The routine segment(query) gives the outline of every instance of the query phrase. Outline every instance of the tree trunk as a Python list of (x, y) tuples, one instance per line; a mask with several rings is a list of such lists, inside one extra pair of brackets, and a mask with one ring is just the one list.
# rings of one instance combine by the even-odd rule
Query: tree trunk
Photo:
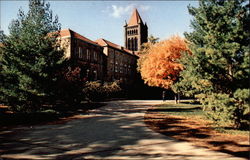
[(178, 102), (177, 94), (175, 94), (175, 104), (179, 103)]
[(180, 93), (178, 91), (177, 95), (178, 93), (178, 98), (177, 102), (179, 105), (180, 101)]
[(175, 93), (175, 104), (179, 104), (180, 102), (180, 94), (179, 91), (176, 95)]

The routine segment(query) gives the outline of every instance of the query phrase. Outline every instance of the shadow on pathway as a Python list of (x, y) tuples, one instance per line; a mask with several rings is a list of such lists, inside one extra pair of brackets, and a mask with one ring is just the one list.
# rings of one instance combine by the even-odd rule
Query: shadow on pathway
[(159, 101), (116, 101), (114, 102), (109, 102), (107, 106), (89, 111), (89, 112), (81, 115), (76, 119), (63, 124), (48, 125), (36, 126), (32, 128), (28, 127), (19, 127), (8, 130), (4, 130), (0, 131), (0, 157), (4, 159), (14, 160), (15, 159), (52, 159), (56, 160), (87, 159), (155, 159), (159, 158), (166, 159), (180, 159), (184, 160), (193, 159), (219, 159), (229, 159), (233, 158), (225, 154), (214, 152), (201, 148), (194, 147), (187, 143), (181, 142), (175, 140), (151, 131), (150, 129), (145, 126), (143, 116), (148, 107), (154, 104), (159, 104)]

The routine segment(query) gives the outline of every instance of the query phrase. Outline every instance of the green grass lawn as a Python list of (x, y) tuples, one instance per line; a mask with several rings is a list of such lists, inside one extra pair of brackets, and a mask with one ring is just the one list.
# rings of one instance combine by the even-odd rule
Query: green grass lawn
[(202, 106), (200, 105), (195, 104), (181, 103), (177, 104), (169, 103), (164, 103), (164, 104), (157, 106), (157, 110), (161, 112), (162, 113), (174, 115), (187, 116), (205, 116), (203, 111), (202, 110)]
[[(175, 115), (184, 117), (188, 117), (201, 118), (205, 120), (209, 121), (206, 116), (204, 111), (202, 109), (202, 105), (197, 104), (193, 104), (187, 101), (186, 102), (182, 102), (178, 104), (176, 104), (168, 102), (165, 103), (157, 106), (154, 110), (154, 112), (157, 112), (163, 114)], [(213, 124), (211, 124), (211, 127), (220, 132), (225, 133), (232, 134), (236, 134), (249, 135), (249, 131), (247, 130), (238, 130), (231, 127), (219, 127)]]

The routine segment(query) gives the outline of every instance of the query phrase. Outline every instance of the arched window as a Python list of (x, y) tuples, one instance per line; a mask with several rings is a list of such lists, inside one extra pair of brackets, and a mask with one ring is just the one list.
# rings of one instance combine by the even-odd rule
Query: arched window
[(138, 34), (138, 30), (136, 30), (136, 34)]
[(137, 38), (134, 39), (135, 47), (135, 51), (139, 50), (138, 49), (138, 42)]
[(131, 38), (131, 50), (134, 51), (134, 38)]
[(130, 45), (131, 41), (129, 37), (128, 39), (127, 46), (129, 50), (131, 46), (131, 43)]

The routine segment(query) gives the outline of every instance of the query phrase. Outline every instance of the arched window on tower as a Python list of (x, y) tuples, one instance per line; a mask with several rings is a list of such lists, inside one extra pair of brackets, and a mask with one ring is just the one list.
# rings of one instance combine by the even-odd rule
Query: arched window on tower
[(131, 50), (134, 51), (134, 38), (131, 38)]
[(131, 39), (129, 37), (127, 43), (127, 47), (130, 51), (131, 47), (130, 49), (131, 45), (130, 42), (131, 44)]
[(134, 41), (135, 45), (135, 51), (139, 50), (138, 49), (138, 41), (136, 37), (135, 37)]

